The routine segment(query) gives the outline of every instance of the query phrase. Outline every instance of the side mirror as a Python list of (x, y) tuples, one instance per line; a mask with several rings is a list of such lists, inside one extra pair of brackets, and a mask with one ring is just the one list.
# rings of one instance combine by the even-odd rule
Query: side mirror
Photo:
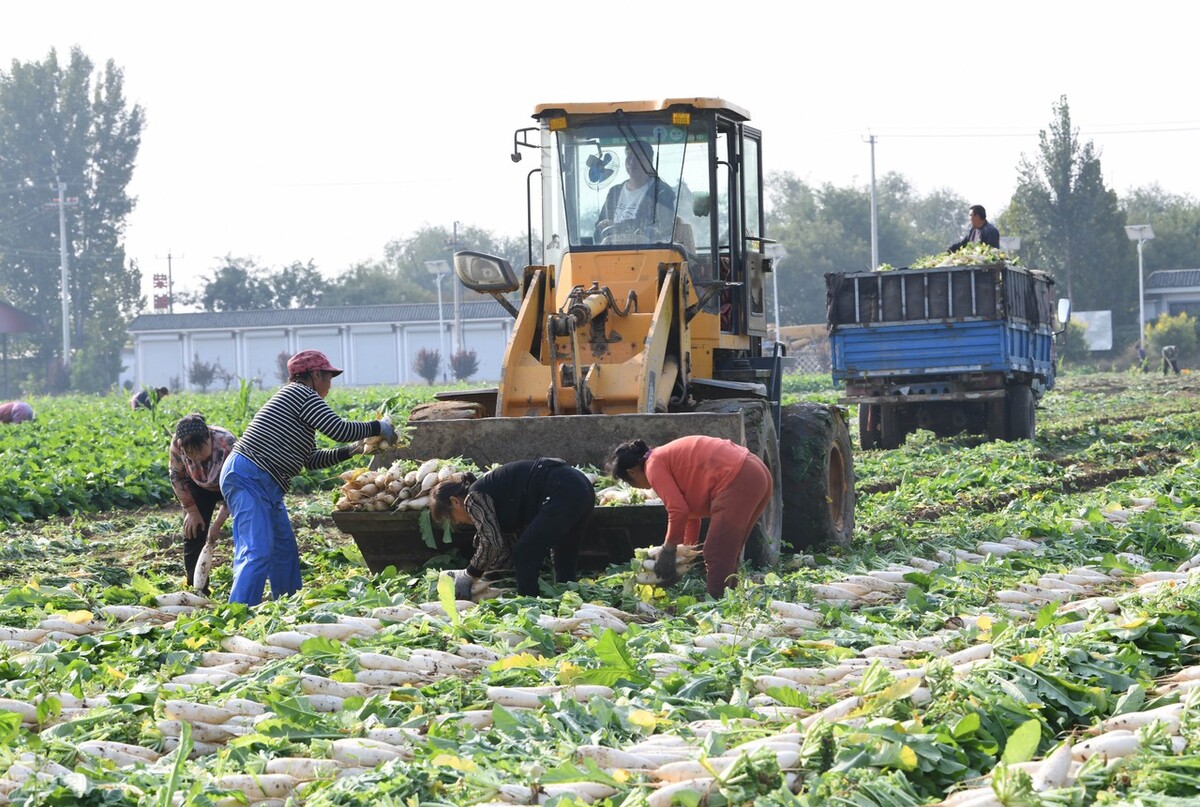
[(505, 259), (473, 251), (459, 251), (454, 254), (454, 267), (457, 277), (467, 288), (480, 293), (491, 294), (503, 294), (515, 291), (519, 288), (519, 283), (510, 263)]
[(1057, 318), (1059, 323), (1064, 327), (1070, 322), (1071, 302), (1069, 298), (1060, 298), (1057, 303)]
[(692, 212), (695, 217), (705, 218), (710, 214), (711, 208), (711, 198), (708, 192), (697, 192), (693, 194), (693, 208)]

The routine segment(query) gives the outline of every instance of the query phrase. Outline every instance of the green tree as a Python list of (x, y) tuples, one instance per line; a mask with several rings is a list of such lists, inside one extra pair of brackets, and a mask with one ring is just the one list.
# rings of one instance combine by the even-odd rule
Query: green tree
[(1130, 224), (1152, 224), (1156, 238), (1143, 248), (1143, 259), (1146, 276), (1156, 269), (1179, 269), (1195, 267), (1200, 253), (1200, 204), (1193, 196), (1168, 193), (1157, 185), (1134, 189), (1120, 202)]
[(254, 259), (226, 256), (222, 265), (216, 268), (210, 276), (203, 277), (202, 289), (196, 293), (180, 293), (179, 298), (182, 303), (200, 305), (205, 311), (228, 311), (304, 307), (320, 304), (328, 285), (312, 262), (303, 263), (296, 261), (273, 272), (258, 265)]
[(80, 49), (73, 48), (64, 66), (53, 49), (42, 62), (12, 62), (9, 72), (0, 72), (0, 284), (13, 304), (45, 322), (45, 329), (22, 338), (49, 380), (51, 367), (62, 364), (62, 300), (58, 214), (59, 182), (65, 183), (66, 246), (70, 267), (69, 285), (72, 358), (71, 383), (85, 391), (105, 391), (117, 381), (127, 325), (141, 303), (139, 270), (125, 256), (123, 231), (135, 201), (128, 193), (145, 119), (141, 106), (126, 104), (122, 72), (110, 59), (100, 71)]
[(1123, 230), (1126, 219), (1114, 192), (1105, 187), (1099, 158), (1091, 142), (1081, 142), (1071, 120), (1065, 95), (1055, 105), (1049, 129), (1040, 131), (1037, 157), (1023, 157), (1019, 169), (1019, 182), (1010, 207), (1000, 221), (1004, 233), (1022, 237), (1022, 258), (1026, 265), (1051, 272), (1077, 310), (1105, 309), (1114, 311), (1114, 321), (1136, 329), (1137, 289), (1136, 272), (1130, 272), (1132, 249)]

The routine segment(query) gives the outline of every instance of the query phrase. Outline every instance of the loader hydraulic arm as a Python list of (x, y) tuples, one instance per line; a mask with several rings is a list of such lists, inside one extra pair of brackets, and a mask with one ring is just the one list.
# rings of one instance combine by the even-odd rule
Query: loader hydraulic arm
[[(623, 318), (637, 311), (637, 293), (630, 289), (623, 310), (617, 303), (610, 289), (594, 282), (589, 290), (579, 286), (572, 289), (564, 306), (565, 312), (548, 314), (546, 325), (547, 354), (551, 364), (551, 380), (550, 399), (553, 414), (563, 414), (565, 405), (561, 390), (566, 387), (574, 388), (575, 414), (590, 414), (591, 393), (588, 389), (586, 375), (580, 363), (580, 348), (578, 332), (590, 324), (593, 332), (590, 340), (593, 353), (603, 352), (606, 341), (603, 322), (605, 314), (610, 310), (617, 316)], [(557, 340), (563, 337), (569, 338), (569, 344), (564, 352)]]

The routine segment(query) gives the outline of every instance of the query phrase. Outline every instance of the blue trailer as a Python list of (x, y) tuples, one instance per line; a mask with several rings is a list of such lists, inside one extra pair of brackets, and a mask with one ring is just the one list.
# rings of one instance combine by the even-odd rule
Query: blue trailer
[(1036, 431), (1035, 404), (1054, 383), (1056, 318), (1053, 301), (1053, 278), (1042, 272), (1003, 263), (826, 275), (833, 379), (845, 392), (841, 402), (858, 404), (861, 446), (865, 449), (898, 447), (915, 429), (924, 428), (943, 436), (966, 432), (986, 434), (990, 439), (1032, 439)]

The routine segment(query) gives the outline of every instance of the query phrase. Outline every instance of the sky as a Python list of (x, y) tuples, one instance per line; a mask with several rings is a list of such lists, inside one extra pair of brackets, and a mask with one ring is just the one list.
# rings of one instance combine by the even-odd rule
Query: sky
[(1098, 151), (1108, 186), (1119, 193), (1156, 183), (1169, 193), (1200, 195), (1200, 96), (1192, 77), (1200, 4), (1188, 2), (1119, 3), (1012, 0), (1000, 3), (757, 0), (657, 2), (612, 6), (604, 3), (396, 2), (277, 0), (185, 2), (66, 0), (49, 3), (0, 1), (0, 71), (78, 46), (99, 66), (111, 59), (123, 71), (127, 103), (143, 106), (147, 121), (130, 192), (138, 199), (126, 230), (126, 252), (141, 268), (148, 301), (153, 273), (170, 271), (177, 291), (197, 291), (226, 255), (252, 258), (267, 268), (311, 260), (327, 277), (383, 255), (385, 245), (427, 226), (472, 226), (522, 238), (525, 231), (525, 178), (532, 162), (511, 162), (513, 131), (526, 125), (537, 103), (719, 96), (747, 109), (763, 136), (766, 171), (787, 171), (812, 184), (868, 186), (871, 175), (870, 135), (875, 137), (875, 174), (902, 173), (921, 194), (945, 187), (988, 209), (993, 220), (1012, 197), (1022, 156), (1033, 158), (1059, 98), (1066, 95), (1073, 122)]

